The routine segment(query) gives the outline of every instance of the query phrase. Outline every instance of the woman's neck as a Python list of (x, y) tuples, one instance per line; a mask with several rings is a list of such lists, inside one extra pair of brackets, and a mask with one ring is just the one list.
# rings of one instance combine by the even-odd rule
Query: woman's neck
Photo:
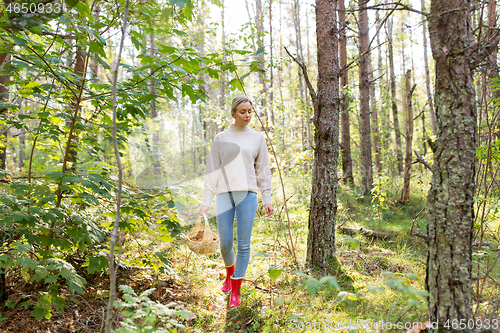
[(239, 131), (243, 131), (247, 129), (248, 127), (247, 125), (239, 126), (234, 125), (236, 124), (231, 124), (230, 127), (231, 128), (234, 130)]

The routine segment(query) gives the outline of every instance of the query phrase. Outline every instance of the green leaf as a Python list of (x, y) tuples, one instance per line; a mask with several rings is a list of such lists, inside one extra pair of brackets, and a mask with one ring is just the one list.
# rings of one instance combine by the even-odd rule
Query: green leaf
[(29, 269), (36, 270), (38, 267), (38, 262), (28, 257), (20, 257), (16, 259), (16, 262), (22, 266)]
[(386, 289), (378, 286), (367, 286), (367, 289), (372, 293), (377, 294), (375, 293), (382, 294), (386, 294)]
[(95, 257), (89, 257), (89, 263), (87, 269), (88, 273), (91, 274), (95, 272), (99, 272), (104, 271), (108, 268), (108, 260), (106, 256), (102, 255), (101, 256)]
[(132, 295), (136, 296), (137, 294), (135, 292), (130, 286), (126, 285), (120, 285), (119, 288), (124, 294)]
[(170, 5), (175, 5), (181, 7), (179, 8), (184, 8), (186, 6), (190, 6), (192, 7), (193, 5), (190, 0), (169, 0)]
[(51, 311), (52, 311), (51, 307), (43, 306), (45, 307), (35, 306), (35, 309), (30, 312), (30, 315), (36, 318), (37, 321), (40, 321), (45, 318), (49, 320), (51, 317)]
[(265, 47), (259, 47), (255, 54), (254, 53), (254, 57), (259, 57), (259, 56), (264, 54), (265, 50)]
[(358, 300), (359, 297), (355, 294), (344, 291), (342, 291), (338, 293), (338, 295), (342, 300), (346, 298), (353, 301)]
[(273, 265), (269, 268), (268, 272), (269, 276), (273, 282), (275, 282), (281, 274), (283, 270), (274, 265)]
[(312, 296), (316, 295), (319, 290), (321, 286), (321, 283), (317, 280), (313, 278), (309, 278), (303, 282), (303, 285), (308, 292), (310, 296)]
[(26, 40), (17, 36), (11, 35), (7, 35), (7, 37), (11, 39), (19, 46), (24, 46), (27, 42)]
[(55, 180), (58, 180), (62, 178), (63, 177), (63, 173), (60, 171), (52, 171), (54, 172), (49, 172), (45, 174), (47, 178)]
[(416, 281), (420, 281), (419, 277), (416, 274), (412, 273), (405, 273), (406, 276), (410, 279)]
[(358, 241), (357, 241), (351, 237), (350, 236), (346, 236), (346, 238), (349, 242), (349, 245), (353, 248), (357, 250), (359, 249), (359, 245)]
[(242, 81), (251, 74), (250, 72), (248, 73), (243, 74), (240, 78), (240, 81)]
[(64, 310), (66, 306), (65, 298), (61, 296), (58, 296), (54, 298), (53, 302), (55, 307), (57, 311), (62, 312), (60, 313), (64, 314)]
[(334, 289), (338, 291), (342, 290), (341, 289), (335, 277), (333, 276), (324, 276), (318, 281), (323, 284), (326, 282), (329, 288)]

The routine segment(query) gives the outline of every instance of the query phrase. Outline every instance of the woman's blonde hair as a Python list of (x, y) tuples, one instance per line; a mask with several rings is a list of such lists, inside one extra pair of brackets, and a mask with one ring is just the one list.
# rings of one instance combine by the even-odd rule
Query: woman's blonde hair
[(231, 109), (231, 115), (233, 116), (237, 109), (239, 105), (243, 103), (248, 102), (252, 105), (252, 103), (247, 97), (243, 96), (237, 96), (232, 100)]

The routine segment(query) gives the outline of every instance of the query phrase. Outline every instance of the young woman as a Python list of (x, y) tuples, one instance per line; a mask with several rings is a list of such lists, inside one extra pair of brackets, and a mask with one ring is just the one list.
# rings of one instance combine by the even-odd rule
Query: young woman
[[(268, 152), (265, 139), (262, 134), (247, 127), (252, 117), (252, 104), (246, 97), (240, 96), (232, 100), (231, 114), (235, 122), (226, 130), (218, 134), (213, 142), (207, 162), (207, 168), (204, 181), (204, 194), (199, 214), (203, 215), (208, 211), (214, 196), (216, 196), (216, 216), (222, 256), (226, 267), (226, 278), (221, 288), (223, 292), (231, 291), (230, 308), (238, 307), (241, 303), (240, 288), (248, 266), (250, 257), (250, 245), (252, 229), (257, 207), (257, 191), (260, 190), (267, 217), (271, 216), (273, 209), (271, 202), (271, 177)], [(236, 259), (233, 249), (233, 226), (235, 215), (237, 222), (237, 254)]]

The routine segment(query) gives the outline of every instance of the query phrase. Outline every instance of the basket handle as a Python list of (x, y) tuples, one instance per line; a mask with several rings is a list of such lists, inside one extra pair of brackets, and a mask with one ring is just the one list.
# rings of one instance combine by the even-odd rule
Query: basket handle
[(204, 230), (201, 223), (201, 216), (199, 215), (196, 222), (195, 227), (193, 232), (197, 232), (202, 231)]
[(203, 238), (203, 241), (212, 241), (212, 234), (208, 220), (205, 214), (203, 214), (203, 216), (205, 220), (205, 230)]

